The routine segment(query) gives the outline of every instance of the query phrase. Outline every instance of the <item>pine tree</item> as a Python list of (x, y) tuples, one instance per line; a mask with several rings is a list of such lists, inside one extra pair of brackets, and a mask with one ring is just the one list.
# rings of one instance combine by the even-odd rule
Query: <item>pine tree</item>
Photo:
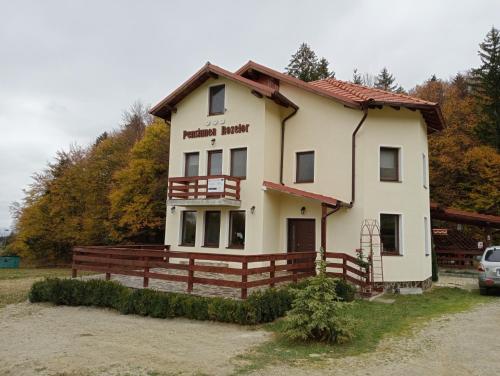
[(334, 77), (334, 72), (329, 70), (329, 62), (324, 57), (319, 60), (315, 53), (308, 44), (302, 43), (296, 53), (292, 55), (292, 57), (288, 65), (285, 69), (287, 74), (307, 82)]
[(360, 85), (363, 85), (363, 81), (362, 76), (358, 71), (356, 67), (353, 71), (353, 74), (352, 83)]
[(473, 69), (473, 74), (474, 82), (472, 87), (482, 115), (482, 120), (477, 126), (475, 131), (479, 139), (486, 144), (496, 148), (497, 152), (500, 152), (500, 31), (493, 26), (486, 36), (485, 40), (480, 45), (480, 49), (478, 53), (480, 57), (482, 65), (477, 69)]
[(389, 72), (386, 67), (384, 67), (376, 78), (374, 87), (382, 90), (394, 92), (396, 91), (400, 88), (399, 85), (395, 84), (395, 77), (391, 74)]

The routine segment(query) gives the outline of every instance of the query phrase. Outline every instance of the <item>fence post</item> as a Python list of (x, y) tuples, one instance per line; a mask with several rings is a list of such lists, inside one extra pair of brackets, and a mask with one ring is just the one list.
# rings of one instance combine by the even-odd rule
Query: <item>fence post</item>
[(147, 256), (143, 258), (145, 262), (144, 272), (143, 285), (144, 288), (147, 288), (149, 284), (149, 277), (147, 276), (149, 272), (149, 265), (148, 260), (149, 262), (149, 257)]
[(347, 264), (347, 260), (345, 256), (342, 257), (343, 261), (343, 270), (342, 272), (344, 281), (345, 280), (347, 280), (347, 270), (346, 268)]
[(248, 262), (246, 258), (242, 262), (242, 268), (241, 287), (241, 299), (246, 299), (247, 297), (247, 280)]
[(292, 271), (293, 277), (293, 282), (296, 283), (297, 283), (298, 280), (297, 269), (295, 269), (295, 264), (300, 260), (293, 258), (292, 260), (291, 267), (294, 268)]
[(193, 259), (192, 255), (189, 255), (189, 259), (188, 276), (188, 284), (187, 289), (188, 293), (191, 293), (193, 289), (194, 266), (195, 262), (194, 257)]
[[(106, 281), (109, 281), (111, 276), (111, 274), (112, 273), (109, 272), (105, 273), (105, 277)], [(109, 270), (111, 267), (111, 266), (108, 262), (107, 267)], [(106, 258), (110, 259), (109, 258), (112, 256), (108, 254)]]
[(276, 286), (275, 285), (274, 279), (275, 277), (275, 260), (273, 259), (271, 260), (270, 261), (270, 268), (271, 266), (270, 277), (271, 281), (270, 286), (271, 288)]
[(77, 276), (77, 270), (74, 264), (73, 263), (72, 274), (72, 278), (76, 278)]

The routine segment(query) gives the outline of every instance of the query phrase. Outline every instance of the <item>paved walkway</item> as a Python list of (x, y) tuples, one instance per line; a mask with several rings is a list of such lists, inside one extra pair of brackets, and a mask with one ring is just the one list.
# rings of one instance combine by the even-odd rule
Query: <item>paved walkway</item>
[[(198, 284), (194, 283), (192, 294), (201, 296), (224, 297), (239, 299), (241, 292), (239, 288)], [(157, 279), (149, 279), (149, 288), (160, 291), (183, 293), (187, 293), (187, 283), (161, 280)], [(132, 276), (111, 274), (111, 280), (116, 281), (126, 286), (134, 288), (143, 288), (143, 278)], [(216, 273), (200, 272), (196, 272), (195, 276), (201, 278), (220, 279), (236, 281), (241, 281), (241, 276)], [(149, 271), (162, 274), (182, 275), (187, 276), (187, 271), (182, 270), (154, 268)], [(268, 278), (269, 274), (248, 275), (248, 281)], [(106, 279), (104, 274), (95, 275), (80, 277), (83, 279)], [(269, 286), (261, 286), (248, 289), (248, 295), (257, 290), (266, 288)], [(275, 276), (287, 275), (283, 272), (277, 272)], [(277, 286), (284, 284), (278, 283)]]

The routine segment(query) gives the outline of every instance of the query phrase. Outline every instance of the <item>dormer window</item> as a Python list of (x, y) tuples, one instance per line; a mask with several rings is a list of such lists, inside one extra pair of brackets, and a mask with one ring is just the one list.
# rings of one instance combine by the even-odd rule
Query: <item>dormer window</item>
[(213, 86), (209, 88), (209, 115), (217, 115), (224, 114), (225, 110), (225, 85), (216, 85), (218, 86)]

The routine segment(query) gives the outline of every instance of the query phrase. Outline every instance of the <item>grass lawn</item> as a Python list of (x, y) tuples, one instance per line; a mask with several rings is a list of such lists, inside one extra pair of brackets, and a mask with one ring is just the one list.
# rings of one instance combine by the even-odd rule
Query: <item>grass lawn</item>
[[(392, 298), (396, 301), (392, 304), (364, 301), (354, 301), (349, 308), (350, 313), (356, 320), (355, 338), (350, 343), (342, 345), (331, 345), (315, 343), (296, 343), (283, 338), (279, 333), (283, 323), (282, 319), (264, 326), (264, 328), (275, 333), (273, 340), (264, 344), (253, 351), (238, 357), (237, 361), (244, 365), (238, 369), (237, 373), (242, 374), (266, 367), (268, 365), (281, 362), (289, 364), (309, 362), (321, 362), (323, 358), (349, 356), (374, 351), (381, 340), (386, 336), (394, 336), (408, 334), (417, 326), (426, 322), (430, 319), (445, 314), (452, 314), (470, 309), (478, 304), (487, 302), (499, 297), (480, 296), (477, 290), (471, 292), (456, 288), (435, 288), (422, 295), (405, 296), (395, 295), (385, 295), (384, 298)], [(314, 356), (310, 358), (310, 354), (320, 354)]]
[(48, 277), (58, 277), (62, 278), (71, 276), (71, 269), (67, 268), (21, 268), (19, 269), (0, 269), (0, 308), (1, 308), (8, 304), (18, 303), (26, 300), (30, 287), (36, 281)]

